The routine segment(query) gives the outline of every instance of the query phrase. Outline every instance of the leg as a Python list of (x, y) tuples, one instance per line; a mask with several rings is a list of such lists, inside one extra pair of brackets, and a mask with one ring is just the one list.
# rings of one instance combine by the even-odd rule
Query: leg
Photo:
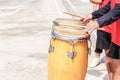
[(105, 50), (106, 58), (106, 66), (108, 74), (109, 80), (112, 80), (112, 71), (110, 66), (112, 59), (112, 58), (107, 56), (109, 51), (108, 49)]
[(106, 59), (106, 67), (108, 74), (109, 80), (112, 80), (112, 71), (110, 65), (110, 64), (112, 60), (112, 58), (108, 56), (109, 50), (110, 50), (109, 47), (110, 49), (111, 39), (111, 34), (104, 32), (103, 32), (102, 36), (103, 36), (101, 40), (102, 40), (102, 43), (103, 47), (101, 48), (105, 49)]
[(112, 72), (112, 76), (111, 80), (120, 80), (120, 46), (115, 45), (117, 44), (111, 43), (110, 48), (110, 50), (108, 54), (109, 55), (107, 56), (112, 58), (109, 66), (110, 66), (111, 72)]
[(113, 77), (112, 80), (120, 80), (120, 60), (118, 59), (112, 59), (112, 61), (110, 65), (111, 68), (113, 73)]
[(102, 53), (102, 49), (96, 48), (95, 50), (96, 54), (95, 57), (100, 59), (100, 54)]
[(90, 64), (89, 67), (95, 67), (100, 64), (101, 60), (100, 62), (100, 54), (102, 53), (102, 49), (96, 48), (95, 50), (96, 54), (95, 57)]
[(95, 57), (90, 64), (90, 67), (94, 67), (98, 65), (98, 63), (99, 65), (101, 61), (100, 58), (100, 54), (102, 53), (102, 49), (106, 49), (107, 48), (108, 50), (109, 43), (108, 39), (109, 41), (108, 36), (109, 35), (105, 32), (97, 30), (97, 36), (96, 45), (95, 54), (96, 52)]

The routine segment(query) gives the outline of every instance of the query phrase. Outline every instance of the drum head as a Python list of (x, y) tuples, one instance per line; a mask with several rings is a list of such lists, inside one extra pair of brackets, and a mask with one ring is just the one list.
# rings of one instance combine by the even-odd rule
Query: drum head
[(87, 39), (87, 36), (88, 34), (84, 32), (85, 26), (84, 26), (82, 21), (77, 20), (73, 19), (58, 18), (54, 21), (53, 22), (52, 31), (52, 35), (56, 37), (68, 39)]

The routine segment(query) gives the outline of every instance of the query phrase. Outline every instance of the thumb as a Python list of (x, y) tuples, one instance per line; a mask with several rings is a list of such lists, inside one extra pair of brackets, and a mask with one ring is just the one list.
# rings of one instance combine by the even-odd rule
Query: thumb
[(106, 29), (102, 28), (98, 28), (98, 30), (100, 30), (104, 31)]

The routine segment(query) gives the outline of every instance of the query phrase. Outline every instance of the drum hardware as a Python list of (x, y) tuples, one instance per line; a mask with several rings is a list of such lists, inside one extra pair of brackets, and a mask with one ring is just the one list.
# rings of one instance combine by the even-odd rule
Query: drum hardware
[(53, 25), (59, 26), (59, 23), (57, 21), (53, 21)]
[(91, 51), (92, 41), (90, 39), (88, 40), (90, 43), (88, 49), (88, 54), (91, 55)]
[(55, 46), (54, 48), (51, 44), (49, 48), (49, 53), (54, 52)]
[(52, 39), (50, 39), (50, 44), (49, 49), (49, 53), (54, 52), (55, 47), (52, 46), (52, 43), (55, 38), (56, 37), (52, 37)]
[(82, 41), (89, 40), (89, 37), (85, 36), (87, 37), (74, 37), (66, 36), (58, 34), (53, 30), (52, 29), (52, 33), (50, 34), (52, 34), (52, 38), (56, 39), (54, 38), (56, 38), (68, 41), (69, 43), (74, 44), (78, 41)]
[(74, 50), (75, 44), (77, 41), (78, 40), (68, 40), (69, 43), (72, 44), (72, 52), (68, 51), (67, 54), (67, 56), (71, 58), (72, 60), (76, 55)]
[(74, 52), (72, 52), (68, 51), (67, 54), (67, 56), (73, 59), (74, 56)]
[(68, 39), (70, 40), (66, 40), (71, 44), (73, 45), (79, 40)]
[(52, 29), (52, 33), (51, 33), (53, 38), (56, 38), (66, 40), (70, 42), (71, 44), (74, 40), (74, 44), (76, 41), (84, 41), (89, 39), (86, 37), (80, 38), (82, 37), (71, 37), (58, 34), (53, 30)]
[(72, 60), (76, 55), (76, 54), (74, 50), (71, 51), (73, 52), (67, 51), (67, 56), (71, 58)]
[[(56, 37), (55, 36), (51, 35), (53, 41)], [(52, 33), (51, 32), (51, 34), (52, 34)]]
[(88, 54), (91, 55), (91, 48), (88, 48)]
[[(67, 51), (67, 56), (73, 59), (75, 56), (76, 55), (74, 49), (75, 44), (80, 40), (75, 39), (77, 40), (71, 39), (62, 39), (68, 41), (71, 45), (72, 43), (72, 51), (70, 52), (71, 51)], [(49, 52), (53, 52), (55, 48), (51, 45), (50, 44)], [(61, 37), (55, 36), (55, 34), (52, 35), (52, 40), (56, 38), (61, 39)], [(52, 30), (52, 32), (53, 32), (53, 31)], [(51, 42), (52, 42), (52, 41), (51, 40)]]

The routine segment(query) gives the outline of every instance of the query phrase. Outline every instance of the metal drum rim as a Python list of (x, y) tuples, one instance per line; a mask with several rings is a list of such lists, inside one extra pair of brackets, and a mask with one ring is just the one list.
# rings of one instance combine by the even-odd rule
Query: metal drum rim
[(87, 35), (86, 37), (74, 37), (66, 36), (56, 33), (55, 30), (52, 30), (51, 33), (53, 37), (65, 40), (87, 40), (88, 39)]

